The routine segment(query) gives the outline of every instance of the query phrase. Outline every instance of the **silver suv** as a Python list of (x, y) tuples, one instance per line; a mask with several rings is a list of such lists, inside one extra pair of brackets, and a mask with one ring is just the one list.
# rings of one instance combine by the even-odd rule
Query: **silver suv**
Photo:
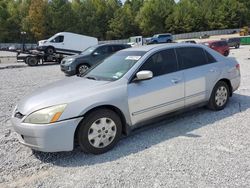
[(95, 154), (103, 153), (111, 149), (118, 141), (122, 134), (127, 134), (132, 130), (140, 125), (144, 125), (151, 120), (182, 109), (189, 109), (193, 106), (207, 105), (211, 110), (222, 110), (226, 105), (229, 98), (240, 85), (240, 74), (239, 65), (234, 59), (225, 57), (203, 45), (185, 44), (166, 44), (162, 45), (153, 45), (127, 49), (118, 52), (108, 58), (81, 77), (73, 76), (39, 89), (19, 102), (13, 113), (12, 122), (21, 143), (34, 149), (46, 152), (69, 151), (74, 149), (74, 141), (78, 142), (83, 151)]

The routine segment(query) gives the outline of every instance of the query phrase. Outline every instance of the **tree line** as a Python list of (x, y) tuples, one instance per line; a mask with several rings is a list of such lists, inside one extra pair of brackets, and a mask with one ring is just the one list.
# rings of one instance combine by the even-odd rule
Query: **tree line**
[(173, 0), (126, 0), (123, 4), (121, 0), (0, 0), (0, 42), (16, 42), (20, 41), (20, 35), (21, 31), (25, 31), (27, 40), (31, 42), (47, 38), (58, 32), (65, 31), (88, 35), (96, 37), (100, 40), (121, 39), (137, 35), (150, 36), (156, 33), (162, 33), (169, 32), (174, 34), (181, 33), (220, 29), (237, 28), (250, 24), (250, 0), (181, 0), (177, 3)]

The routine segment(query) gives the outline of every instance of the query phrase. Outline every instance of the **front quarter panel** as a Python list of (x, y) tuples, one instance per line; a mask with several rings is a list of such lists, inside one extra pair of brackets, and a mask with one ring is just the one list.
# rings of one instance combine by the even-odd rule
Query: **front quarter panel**
[(82, 97), (70, 103), (66, 108), (64, 112), (60, 118), (61, 120), (75, 117), (84, 116), (89, 111), (95, 108), (108, 105), (113, 106), (119, 109), (123, 114), (126, 120), (127, 124), (131, 124), (130, 121), (128, 109), (127, 94), (127, 86), (126, 81), (120, 80), (116, 81), (115, 81), (109, 86), (100, 88), (94, 92), (84, 93), (83, 92)]

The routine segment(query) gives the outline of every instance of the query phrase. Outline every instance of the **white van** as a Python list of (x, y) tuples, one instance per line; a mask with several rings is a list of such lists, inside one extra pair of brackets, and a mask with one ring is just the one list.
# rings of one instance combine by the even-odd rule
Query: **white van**
[(70, 55), (79, 53), (83, 51), (87, 48), (98, 44), (98, 42), (97, 38), (92, 37), (73, 33), (67, 32), (62, 32), (58, 33), (46, 40), (42, 40), (38, 42), (38, 46), (36, 50), (43, 51), (48, 54), (59, 53)]

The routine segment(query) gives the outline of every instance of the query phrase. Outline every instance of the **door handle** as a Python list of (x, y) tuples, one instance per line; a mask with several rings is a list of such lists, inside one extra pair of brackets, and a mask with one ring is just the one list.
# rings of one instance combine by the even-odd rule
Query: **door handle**
[(181, 79), (179, 79), (175, 78), (170, 81), (175, 84), (179, 83)]

